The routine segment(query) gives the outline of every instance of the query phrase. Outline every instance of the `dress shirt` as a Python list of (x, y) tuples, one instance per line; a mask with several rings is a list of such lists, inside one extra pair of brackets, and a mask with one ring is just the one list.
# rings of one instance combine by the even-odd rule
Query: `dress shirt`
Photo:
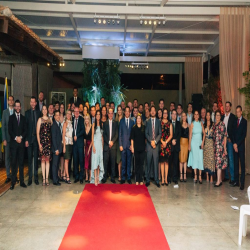
[(43, 106), (43, 102), (40, 102), (39, 100), (39, 108), (41, 112)]
[(129, 128), (129, 118), (125, 118), (127, 128)]
[(226, 129), (227, 130), (229, 118), (230, 116), (230, 112), (227, 116), (225, 112), (224, 120), (223, 121), (225, 125)]
[(9, 111), (10, 115), (12, 115), (14, 110), (13, 107), (11, 110), (9, 107)]
[(240, 118), (237, 118), (237, 124), (239, 119), (239, 126), (240, 124), (242, 119), (242, 115)]
[(74, 97), (74, 103), (78, 102), (77, 101), (77, 97)]
[(112, 136), (112, 120), (109, 119), (109, 127), (110, 137), (109, 140), (110, 138), (109, 143), (110, 143)]
[(188, 125), (189, 124), (193, 123), (192, 122), (192, 112), (191, 114), (187, 114)]
[(215, 112), (212, 112), (211, 117), (213, 122), (215, 122)]
[[(79, 120), (78, 122), (79, 118), (75, 118), (74, 121), (74, 128), (75, 135), (76, 137), (76, 133), (78, 124)], [(77, 125), (76, 123), (77, 121)], [(75, 128), (75, 126), (76, 126), (76, 127)]]

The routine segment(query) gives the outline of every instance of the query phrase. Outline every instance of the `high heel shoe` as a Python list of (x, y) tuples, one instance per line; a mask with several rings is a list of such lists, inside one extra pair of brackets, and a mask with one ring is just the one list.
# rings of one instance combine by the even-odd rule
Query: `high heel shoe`
[(45, 186), (46, 185), (46, 181), (45, 180), (47, 179), (43, 179), (43, 183), (42, 186)]
[[(194, 179), (194, 183), (197, 183), (197, 179)], [(197, 174), (194, 175), (197, 177)]]
[[(202, 181), (199, 180), (199, 184), (202, 184)], [(199, 175), (200, 177), (202, 176), (200, 175)]]
[(181, 178), (181, 177), (183, 174), (184, 173), (180, 173), (180, 178), (180, 182), (183, 182), (183, 178)]
[(222, 186), (222, 182), (218, 185), (215, 184), (214, 187), (218, 187)]
[(48, 178), (44, 179), (48, 181), (45, 181), (47, 187), (48, 186), (50, 185)]
[[(188, 179), (184, 178), (184, 182), (187, 182), (187, 180)], [(186, 175), (186, 173), (183, 174)]]

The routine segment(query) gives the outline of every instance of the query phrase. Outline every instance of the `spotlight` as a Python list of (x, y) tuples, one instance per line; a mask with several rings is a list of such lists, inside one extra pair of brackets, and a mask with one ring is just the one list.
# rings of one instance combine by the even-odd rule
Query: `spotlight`
[(157, 25), (157, 21), (154, 21), (153, 24), (156, 25)]
[(101, 24), (101, 19), (99, 19), (98, 22), (98, 24)]
[(115, 20), (113, 18), (112, 22), (113, 26), (115, 24)]
[(106, 24), (106, 20), (104, 18), (103, 23), (104, 24)]
[(67, 31), (66, 30), (62, 30), (59, 32), (59, 36), (64, 37), (66, 37), (67, 33)]
[(158, 21), (158, 25), (161, 25), (161, 21)]
[(147, 25), (147, 20), (146, 21), (145, 19), (144, 24)]
[(108, 25), (109, 25), (111, 21), (109, 20), (107, 21)]
[(95, 18), (94, 21), (95, 25), (97, 22), (97, 20)]
[(47, 64), (48, 68), (50, 65), (49, 61)]
[(147, 64), (146, 68), (148, 69), (149, 67)]
[(164, 19), (162, 23), (164, 26), (166, 23), (166, 21)]
[(52, 30), (48, 30), (46, 34), (46, 36), (50, 37), (51, 35), (52, 37), (53, 31)]
[(143, 20), (140, 20), (140, 25), (144, 24), (143, 23)]
[(117, 20), (117, 25), (121, 24), (120, 23), (120, 20)]
[(152, 23), (151, 19), (150, 21), (149, 19), (149, 25), (153, 24)]

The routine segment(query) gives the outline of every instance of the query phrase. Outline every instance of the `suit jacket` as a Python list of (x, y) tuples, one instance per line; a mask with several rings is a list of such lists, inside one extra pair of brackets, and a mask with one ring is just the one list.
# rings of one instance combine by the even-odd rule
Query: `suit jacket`
[(171, 143), (171, 150), (172, 152), (175, 151), (179, 152), (180, 150), (180, 145), (181, 129), (181, 125), (179, 121), (176, 121), (175, 128), (175, 133), (174, 130), (174, 126), (173, 129), (173, 136), (172, 140), (175, 139), (176, 141), (176, 145), (172, 145)]
[[(153, 140), (152, 127), (152, 118), (149, 118), (146, 124), (145, 134), (147, 141), (146, 149), (149, 150), (149, 149), (153, 149), (151, 145), (151, 141)], [(155, 121), (155, 136), (156, 146), (157, 150), (159, 150), (161, 135), (162, 130), (161, 127), (161, 123), (159, 119), (155, 118), (154, 117)]]
[(130, 136), (133, 125), (134, 127), (134, 122), (131, 118), (127, 118), (129, 119), (129, 128), (127, 128), (125, 117), (120, 120), (119, 129), (119, 146), (122, 146), (124, 150), (125, 149), (129, 148), (131, 145)]
[[(2, 138), (3, 142), (5, 140), (8, 142), (10, 142), (10, 136), (8, 130), (8, 126), (10, 114), (9, 108), (8, 108), (4, 110), (2, 116)], [(13, 115), (14, 113), (14, 108), (13, 110)]]
[[(235, 115), (231, 113), (230, 114), (228, 121), (227, 130), (228, 136), (231, 140), (232, 142), (233, 131), (235, 120), (237, 120)], [(223, 123), (225, 115), (223, 115), (221, 120)]]
[(32, 110), (30, 109), (26, 111), (25, 114), (27, 130), (26, 142), (27, 141), (30, 143), (28, 144), (32, 143), (32, 138), (35, 142), (37, 140), (36, 133), (37, 122), (39, 118), (41, 113), (40, 111), (35, 109), (35, 136), (32, 136), (33, 130), (33, 121)]
[[(37, 100), (36, 110), (40, 111), (41, 113), (39, 102), (41, 101)], [(45, 102), (43, 100), (42, 104), (45, 105)]]
[(77, 97), (77, 99), (76, 103), (74, 101), (74, 97), (71, 97), (69, 101), (70, 104), (74, 103), (75, 103), (75, 105), (78, 106), (81, 104), (82, 104), (82, 99), (79, 97)]
[(17, 118), (15, 113), (9, 117), (8, 130), (10, 137), (10, 147), (16, 147), (20, 144), (16, 142), (15, 138), (18, 136), (22, 136), (22, 146), (24, 146), (24, 142), (26, 138), (27, 131), (26, 120), (24, 116), (20, 113), (20, 116), (19, 127), (18, 124)]
[(58, 149), (61, 154), (63, 149), (62, 144), (62, 135), (61, 130), (59, 126), (56, 121), (54, 122), (53, 123), (51, 128), (52, 142), (52, 153), (55, 153)]
[(238, 148), (238, 151), (244, 151), (245, 153), (245, 141), (247, 130), (247, 120), (242, 117), (241, 121), (238, 128), (237, 129), (237, 125), (238, 119), (235, 119), (234, 126), (233, 125), (232, 140), (233, 144), (236, 143)]
[[(104, 151), (107, 151), (109, 148), (110, 133), (109, 126), (109, 118), (103, 125), (103, 130), (104, 146)], [(117, 149), (118, 135), (118, 123), (116, 121), (112, 120), (112, 135), (111, 140), (113, 143), (112, 149)]]
[[(78, 120), (77, 129), (76, 131), (77, 141), (75, 141), (73, 140), (73, 146), (78, 146), (76, 147), (83, 148), (84, 146), (84, 138), (86, 135), (84, 122), (84, 118), (80, 116), (79, 116)], [(75, 116), (72, 120), (73, 132), (73, 137), (74, 139), (75, 133)]]

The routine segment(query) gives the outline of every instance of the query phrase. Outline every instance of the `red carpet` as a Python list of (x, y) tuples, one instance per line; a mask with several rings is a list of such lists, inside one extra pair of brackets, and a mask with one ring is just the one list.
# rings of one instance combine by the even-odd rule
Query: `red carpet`
[(81, 196), (71, 220), (60, 246), (58, 250), (81, 250), (85, 249), (90, 250), (121, 250), (125, 249), (132, 250), (145, 250), (149, 249), (166, 250), (170, 249), (161, 226), (150, 196), (146, 187), (126, 184), (122, 185), (107, 184), (101, 185), (97, 187), (92, 184), (87, 184)]

